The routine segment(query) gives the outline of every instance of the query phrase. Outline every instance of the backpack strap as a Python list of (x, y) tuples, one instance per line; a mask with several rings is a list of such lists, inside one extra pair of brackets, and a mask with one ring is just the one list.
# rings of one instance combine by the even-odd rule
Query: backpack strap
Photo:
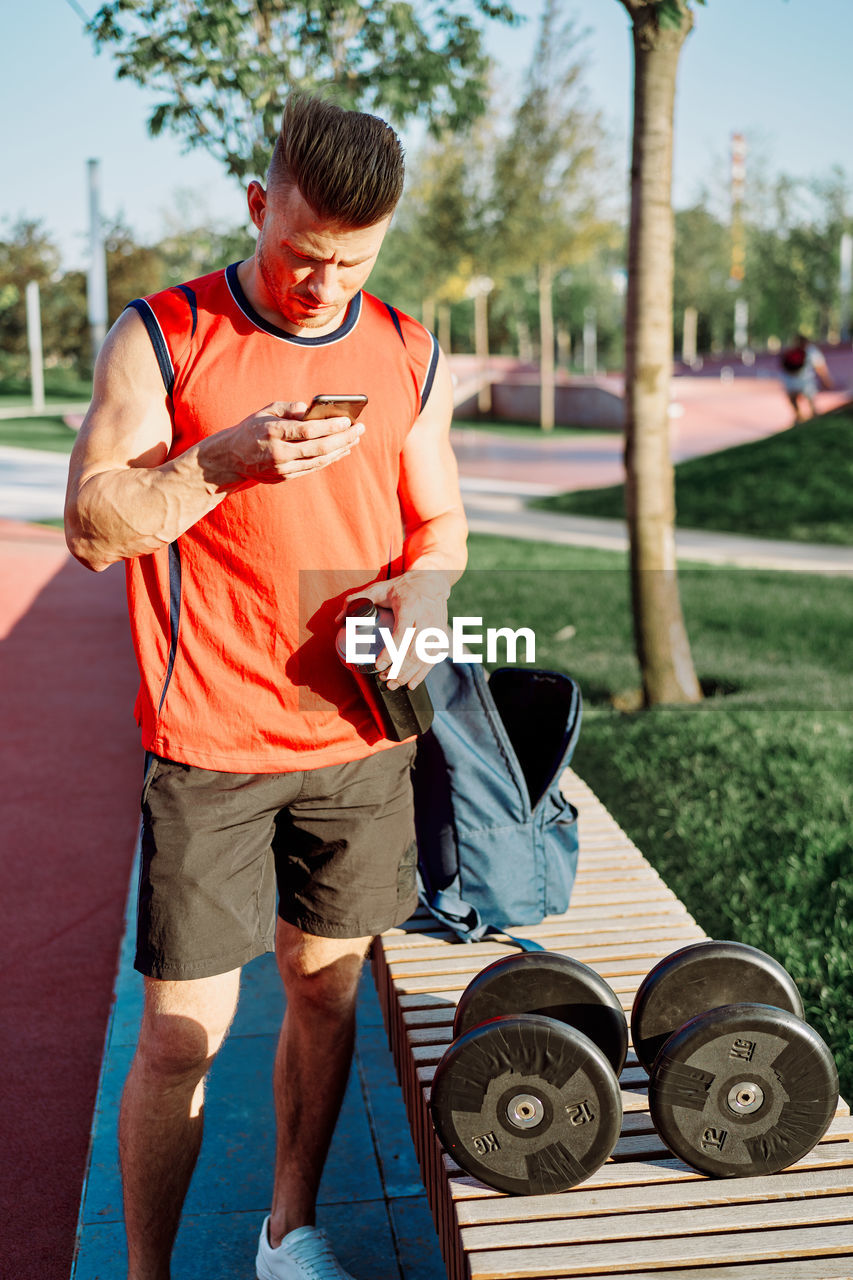
[(500, 935), (507, 938), (523, 951), (545, 951), (544, 947), (537, 942), (514, 935), (499, 927), (483, 922), (476, 909), (464, 901), (455, 889), (449, 888), (444, 890), (436, 891), (429, 902), (422, 894), (422, 900), (431, 914), (450, 927), (461, 941), (471, 943), (478, 942), (491, 935)]

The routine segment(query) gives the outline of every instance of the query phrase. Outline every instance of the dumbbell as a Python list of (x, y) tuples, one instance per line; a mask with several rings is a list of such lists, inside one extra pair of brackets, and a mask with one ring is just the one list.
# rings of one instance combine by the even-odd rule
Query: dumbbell
[(655, 966), (639, 986), (631, 1016), (632, 1042), (640, 1063), (649, 1073), (649, 1108), (657, 1132), (672, 1152), (697, 1171), (719, 1177), (748, 1177), (778, 1172), (805, 1156), (822, 1138), (837, 1108), (839, 1083), (835, 1062), (827, 1045), (803, 1019), (803, 1004), (793, 979), (777, 961), (757, 949), (731, 941), (703, 941), (678, 950)]
[(497, 960), (477, 975), (461, 995), (454, 1021), (454, 1039), (436, 1068), (430, 1100), (433, 1122), (444, 1148), (466, 1172), (499, 1190), (520, 1195), (566, 1191), (591, 1175), (610, 1155), (621, 1132), (622, 1102), (618, 1078), (627, 1054), (627, 1021), (618, 997), (598, 974), (576, 960), (556, 953), (525, 953)]

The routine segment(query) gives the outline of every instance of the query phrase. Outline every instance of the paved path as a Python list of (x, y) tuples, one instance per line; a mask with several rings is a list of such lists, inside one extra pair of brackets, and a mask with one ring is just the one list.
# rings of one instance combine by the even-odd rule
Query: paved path
[[(463, 477), (461, 481), (469, 527), (472, 532), (622, 552), (628, 550), (628, 536), (624, 522), (546, 512), (525, 508), (525, 499), (536, 489), (530, 484), (514, 492), (511, 485), (503, 484), (499, 488)], [(853, 575), (853, 547), (824, 546), (746, 537), (740, 535), (691, 530), (676, 530), (676, 553), (679, 560), (700, 564)]]
[[(531, 428), (531, 440), (503, 437), (478, 429), (458, 428), (452, 433), (461, 476), (485, 480), (533, 483), (555, 492), (601, 487), (624, 483), (623, 437), (617, 432), (551, 437)], [(730, 383), (698, 378), (681, 378), (673, 380), (670, 426), (670, 452), (675, 463), (763, 438), (790, 427), (791, 413), (779, 386), (771, 380), (736, 380)], [(820, 393), (817, 401), (820, 412), (827, 412), (850, 399), (846, 391)]]
[(38, 521), (62, 516), (68, 472), (68, 455), (64, 453), (0, 446), (0, 517), (23, 521)]

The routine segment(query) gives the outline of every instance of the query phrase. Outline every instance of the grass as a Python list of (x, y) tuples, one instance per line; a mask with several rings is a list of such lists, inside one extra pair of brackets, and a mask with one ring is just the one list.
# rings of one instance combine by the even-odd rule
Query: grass
[[(81, 411), (90, 400), (82, 394), (66, 395), (45, 393), (44, 399), (45, 407), (49, 409), (55, 406), (64, 406), (69, 404), (80, 405)], [(32, 405), (32, 396), (28, 394), (17, 395), (13, 394), (5, 394), (0, 391), (0, 408), (8, 409), (17, 408), (25, 408), (29, 409)]]
[[(90, 378), (81, 378), (70, 370), (58, 369), (48, 369), (44, 375), (45, 400), (61, 403), (78, 400), (88, 402), (92, 392), (92, 383)], [(28, 378), (7, 377), (0, 378), (0, 404), (12, 406), (32, 403), (31, 386)]]
[[(677, 522), (680, 527), (721, 531), (788, 540), (853, 546), (853, 412), (837, 411), (774, 436), (678, 464), (675, 469)], [(623, 485), (608, 488), (568, 493), (535, 500), (534, 505), (544, 509), (605, 518), (624, 517)]]
[(699, 679), (728, 692), (688, 707), (660, 707), (628, 716), (613, 709), (612, 696), (636, 686), (625, 557), (476, 535), (471, 540), (471, 568), (453, 591), (452, 612), (482, 617), (486, 625), (531, 626), (537, 634), (536, 665), (569, 671), (580, 683), (585, 699), (584, 723), (574, 764), (710, 936), (738, 939), (772, 953), (792, 972), (804, 997), (807, 1017), (834, 1050), (846, 1096), (853, 1094), (853, 985), (850, 978), (853, 890), (849, 876), (853, 814), (850, 790), (853, 694), (848, 639), (853, 629), (853, 597), (848, 579), (827, 576), (700, 568), (680, 572), (682, 599)]
[(0, 419), (0, 446), (11, 446), (30, 449), (70, 453), (76, 438), (76, 433), (64, 424), (61, 416), (46, 416), (36, 418)]
[(486, 419), (454, 419), (452, 425), (454, 429), (471, 430), (511, 439), (523, 439), (527, 441), (549, 438), (560, 438), (584, 436), (592, 437), (606, 433), (604, 428), (592, 428), (577, 426), (556, 426), (549, 432), (543, 432), (537, 424), (508, 422)]
[[(77, 434), (65, 425), (60, 415), (50, 414), (50, 404), (63, 404), (78, 401), (83, 405), (89, 402), (92, 390), (91, 380), (81, 378), (69, 370), (54, 369), (45, 371), (45, 397), (47, 412), (41, 417), (0, 418), (0, 446), (7, 446), (70, 453)], [(0, 379), (0, 408), (14, 408), (31, 404), (30, 385), (28, 379), (7, 377)]]

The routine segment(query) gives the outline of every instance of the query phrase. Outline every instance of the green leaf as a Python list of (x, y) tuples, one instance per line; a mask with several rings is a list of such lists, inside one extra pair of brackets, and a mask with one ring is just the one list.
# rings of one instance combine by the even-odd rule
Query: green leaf
[(516, 23), (517, 15), (505, 0), (433, 0), (429, 3), (394, 0), (210, 0), (199, 6), (183, 0), (106, 0), (88, 28), (96, 46), (113, 52), (118, 77), (129, 79), (158, 93), (160, 105), (152, 117), (152, 129), (171, 129), (191, 145), (204, 145), (241, 178), (257, 172), (257, 156), (270, 141), (270, 113), (278, 109), (289, 88), (328, 93), (344, 107), (382, 111), (397, 126), (418, 115), (433, 129), (467, 126), (486, 109), (488, 60), (483, 33), (487, 22)]
[[(656, 15), (658, 26), (662, 29), (680, 29), (690, 5), (690, 0), (655, 0), (656, 6)], [(695, 2), (704, 4), (707, 0), (695, 0)]]
[(172, 107), (170, 103), (160, 103), (155, 109), (148, 121), (148, 126), (149, 132), (154, 138), (161, 134), (170, 114)]

